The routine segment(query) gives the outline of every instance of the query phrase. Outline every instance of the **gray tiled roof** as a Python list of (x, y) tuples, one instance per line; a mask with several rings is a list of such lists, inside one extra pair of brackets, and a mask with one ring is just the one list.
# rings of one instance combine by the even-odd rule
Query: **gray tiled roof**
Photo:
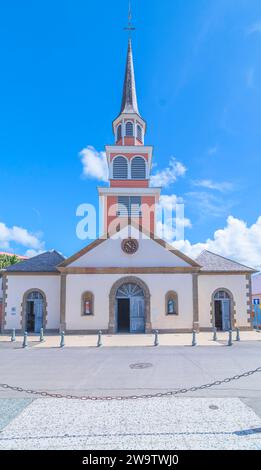
[(134, 70), (133, 59), (131, 39), (129, 39), (127, 57), (124, 83), (122, 100), (121, 109), (121, 113), (134, 113), (139, 114), (138, 106), (137, 101), (136, 90)]
[(205, 250), (196, 258), (196, 262), (202, 266), (201, 271), (219, 271), (236, 272), (241, 271), (245, 272), (249, 271), (250, 272), (254, 272), (254, 269), (243, 265), (239, 263), (226, 258), (206, 250)]
[(52, 251), (48, 251), (28, 259), (22, 261), (14, 265), (9, 266), (6, 270), (8, 272), (57, 272), (56, 266), (66, 259), (60, 254), (54, 250)]

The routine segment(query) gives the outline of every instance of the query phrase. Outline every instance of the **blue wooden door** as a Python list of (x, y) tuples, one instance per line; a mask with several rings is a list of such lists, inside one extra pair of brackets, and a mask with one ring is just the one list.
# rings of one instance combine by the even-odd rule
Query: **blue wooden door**
[(34, 307), (35, 325), (34, 332), (37, 333), (39, 333), (41, 328), (43, 327), (43, 300), (41, 299), (37, 299), (35, 300), (34, 301)]
[(145, 331), (145, 317), (144, 298), (142, 297), (132, 297), (130, 300), (130, 332), (133, 333), (144, 333)]
[(227, 331), (231, 329), (231, 324), (230, 305), (230, 300), (228, 299), (224, 299), (220, 302), (222, 302), (222, 327), (223, 331)]

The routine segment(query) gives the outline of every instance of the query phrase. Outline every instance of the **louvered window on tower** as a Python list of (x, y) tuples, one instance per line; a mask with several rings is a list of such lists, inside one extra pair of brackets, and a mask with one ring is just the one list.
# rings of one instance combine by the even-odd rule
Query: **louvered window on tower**
[(136, 157), (132, 159), (131, 164), (131, 178), (139, 180), (147, 178), (146, 177), (146, 164), (144, 158), (140, 157)]
[(116, 179), (127, 179), (128, 177), (128, 165), (127, 161), (124, 157), (120, 156), (118, 157), (116, 157), (113, 161), (113, 178)]
[(140, 217), (141, 215), (141, 197), (137, 196), (119, 196), (118, 199), (118, 207), (117, 216), (122, 217)]
[(131, 122), (127, 122), (126, 125), (126, 136), (133, 136), (133, 123)]
[(117, 141), (119, 141), (122, 137), (122, 127), (120, 124), (117, 129)]
[(140, 125), (137, 125), (137, 138), (141, 143), (142, 141), (142, 129)]

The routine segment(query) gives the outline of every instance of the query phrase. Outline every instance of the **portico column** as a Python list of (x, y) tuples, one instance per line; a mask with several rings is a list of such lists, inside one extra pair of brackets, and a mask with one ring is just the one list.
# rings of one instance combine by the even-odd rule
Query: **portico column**
[(66, 330), (66, 286), (67, 274), (63, 273), (61, 273), (61, 277), (60, 294), (60, 332)]
[(198, 275), (199, 274), (195, 273), (193, 274), (192, 275), (192, 279), (193, 303), (193, 329), (197, 331), (199, 331), (199, 314), (198, 295)]

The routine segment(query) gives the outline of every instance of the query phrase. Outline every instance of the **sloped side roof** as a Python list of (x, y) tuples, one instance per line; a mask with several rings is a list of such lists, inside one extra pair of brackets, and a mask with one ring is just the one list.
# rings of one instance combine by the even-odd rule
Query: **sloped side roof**
[(52, 251), (48, 251), (33, 257), (20, 262), (14, 265), (7, 267), (6, 272), (58, 272), (56, 266), (66, 259), (60, 254), (54, 250)]
[(205, 249), (196, 259), (196, 260), (202, 267), (200, 271), (203, 272), (210, 272), (214, 271), (219, 272), (247, 272), (251, 273), (256, 271), (251, 268), (229, 259), (216, 254), (211, 252)]

